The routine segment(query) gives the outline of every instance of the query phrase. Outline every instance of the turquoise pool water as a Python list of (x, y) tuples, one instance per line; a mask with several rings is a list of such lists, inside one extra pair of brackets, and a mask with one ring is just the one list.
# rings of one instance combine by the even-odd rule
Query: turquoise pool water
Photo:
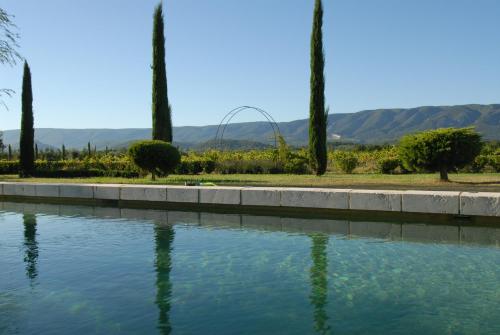
[(459, 226), (435, 226), (417, 223), (371, 222), (264, 217), (244, 215), (132, 210), (127, 209), (55, 206), (2, 203), (0, 207), (0, 334), (330, 334), (500, 334), (500, 229)]

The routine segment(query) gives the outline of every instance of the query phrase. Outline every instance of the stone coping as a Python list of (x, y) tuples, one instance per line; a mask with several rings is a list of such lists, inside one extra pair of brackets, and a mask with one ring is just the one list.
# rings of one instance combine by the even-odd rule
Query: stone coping
[(500, 193), (439, 191), (414, 191), (341, 189), (266, 187), (201, 187), (162, 185), (95, 184), (57, 184), (2, 182), (0, 186), (0, 197), (43, 198), (128, 201), (135, 201), (161, 203), (177, 203), (210, 205), (274, 207), (316, 209), (368, 211), (435, 214), (494, 217), (500, 217)]

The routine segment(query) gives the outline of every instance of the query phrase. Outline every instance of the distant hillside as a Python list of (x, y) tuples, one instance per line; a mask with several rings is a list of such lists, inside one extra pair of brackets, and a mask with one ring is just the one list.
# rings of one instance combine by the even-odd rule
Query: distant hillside
[[(403, 135), (418, 131), (446, 127), (460, 127), (473, 126), (488, 140), (500, 140), (500, 105), (474, 105), (427, 107), (421, 107), (409, 109), (388, 109), (370, 110), (347, 114), (329, 114), (328, 135), (330, 139), (337, 139), (362, 143), (374, 143), (395, 142)], [(59, 147), (64, 143), (67, 148), (84, 148), (88, 141), (99, 148), (124, 146), (129, 143), (136, 140), (150, 138), (151, 129), (36, 129), (36, 141), (47, 146)], [(224, 138), (233, 140), (259, 142), (265, 145), (273, 144), (273, 135), (271, 127), (265, 122), (248, 122), (242, 123), (230, 124), (226, 130)], [(192, 147), (214, 139), (217, 129), (216, 125), (204, 126), (174, 127), (174, 141), (178, 143), (183, 147)], [(302, 145), (307, 144), (308, 132), (308, 121), (306, 119), (287, 122), (278, 123), (281, 132), (289, 144)], [(19, 138), (19, 130), (4, 131), (4, 142), (16, 146)]]

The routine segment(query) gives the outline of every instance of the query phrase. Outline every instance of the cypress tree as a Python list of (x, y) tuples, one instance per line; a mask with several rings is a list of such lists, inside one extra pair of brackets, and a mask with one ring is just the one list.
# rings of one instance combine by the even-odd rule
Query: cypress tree
[(88, 156), (91, 157), (91, 145), (89, 140), (88, 144), (87, 148), (88, 146)]
[(35, 160), (38, 160), (39, 156), (38, 146), (36, 142), (35, 144)]
[(62, 160), (65, 160), (66, 158), (66, 149), (64, 143), (62, 146)]
[(153, 73), (152, 96), (152, 115), (153, 123), (152, 136), (153, 140), (160, 140), (168, 142), (172, 142), (171, 107), (168, 100), (165, 54), (164, 20), (162, 6), (160, 3), (155, 9), (154, 16), (153, 41), (153, 63), (152, 67)]
[(8, 159), (9, 161), (12, 160), (12, 148), (10, 143), (8, 146)]
[(31, 73), (28, 63), (25, 60), (22, 89), (22, 112), (21, 121), (20, 144), (20, 176), (30, 176), (34, 171), (34, 129), (33, 108), (32, 104), (33, 98), (32, 92)]
[(318, 176), (322, 175), (326, 172), (327, 162), (327, 147), (326, 143), (327, 137), (326, 129), (327, 123), (327, 115), (325, 109), (325, 101), (324, 90), (325, 86), (324, 71), (324, 66), (325, 62), (324, 57), (322, 35), (323, 13), (323, 9), (321, 0), (316, 0), (315, 3), (312, 34), (311, 39), (311, 67), (310, 90), (311, 90), (310, 103), (309, 136), (309, 147), (311, 167)]

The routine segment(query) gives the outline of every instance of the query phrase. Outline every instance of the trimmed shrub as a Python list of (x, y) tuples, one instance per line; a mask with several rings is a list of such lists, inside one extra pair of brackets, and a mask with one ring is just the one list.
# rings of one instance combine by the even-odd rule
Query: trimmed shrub
[(403, 137), (400, 143), (399, 152), (400, 158), (405, 168), (411, 171), (425, 171), (440, 172), (440, 180), (448, 180), (448, 172), (456, 170), (472, 163), (481, 151), (482, 145), (481, 136), (471, 128), (446, 128), (423, 132), (412, 135), (408, 135)]
[(181, 159), (179, 151), (173, 146), (167, 142), (155, 140), (149, 140), (145, 141), (140, 141), (133, 144), (129, 149), (129, 154), (132, 160), (139, 168), (152, 174), (152, 179), (154, 180), (156, 175), (161, 176), (165, 176), (173, 172), (179, 163)]
[(400, 162), (399, 158), (395, 157), (381, 157), (377, 162), (377, 169), (379, 173), (386, 174), (393, 174), (398, 167), (399, 167), (401, 162)]
[(349, 174), (351, 174), (358, 165), (359, 161), (357, 156), (350, 152), (341, 152), (337, 155), (336, 159), (336, 163), (342, 172)]

